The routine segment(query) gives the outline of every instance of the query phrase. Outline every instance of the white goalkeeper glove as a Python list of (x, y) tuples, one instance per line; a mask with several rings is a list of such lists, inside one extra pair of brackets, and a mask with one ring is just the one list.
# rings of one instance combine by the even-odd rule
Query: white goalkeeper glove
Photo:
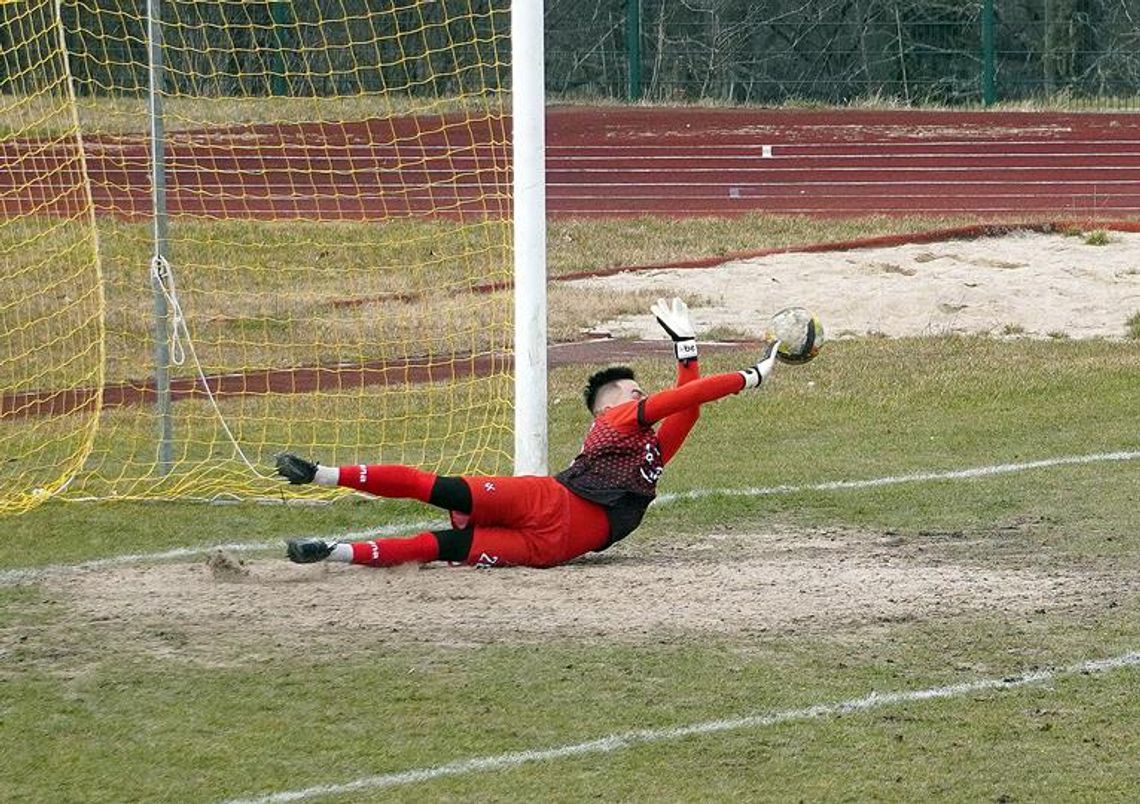
[(315, 483), (319, 485), (334, 486), (338, 484), (339, 478), (339, 471), (336, 467), (321, 466), (290, 453), (280, 453), (275, 456), (277, 474), (288, 480), (290, 484), (297, 485)]
[(674, 342), (674, 347), (677, 360), (685, 362), (697, 359), (698, 353), (694, 327), (691, 321), (687, 305), (680, 298), (674, 297), (671, 303), (667, 303), (664, 299), (660, 299), (651, 307), (651, 311), (661, 326)]
[(756, 388), (766, 381), (773, 371), (777, 360), (777, 351), (781, 342), (777, 340), (768, 345), (763, 356), (755, 366), (738, 372), (744, 377), (745, 383), (744, 388)]

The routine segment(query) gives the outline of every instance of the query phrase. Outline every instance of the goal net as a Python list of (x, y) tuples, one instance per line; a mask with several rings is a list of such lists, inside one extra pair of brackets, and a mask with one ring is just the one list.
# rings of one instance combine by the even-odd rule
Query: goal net
[[(35, 325), (21, 329), (3, 320), (3, 355), (22, 348), (26, 357), (6, 360), (4, 374), (19, 378), (17, 394), (5, 390), (5, 439), (41, 453), (45, 464), (67, 451), (76, 467), (54, 463), (55, 481), (72, 498), (264, 496), (283, 493), (271, 475), (273, 453), (289, 449), (326, 463), (407, 462), (440, 472), (509, 472), (511, 456), (511, 232), (507, 103), (500, 87), (508, 74), (509, 23), (505, 6), (466, 0), (367, 2), (89, 1), (62, 7), (62, 35), (49, 33), (54, 3), (0, 40), (6, 77), (42, 50), (40, 65), (20, 82), (4, 79), (4, 165), (53, 135), (61, 145), (34, 158), (27, 191), (4, 204), (0, 248), (22, 267), (17, 281), (40, 292), (17, 310)], [(26, 495), (45, 484), (32, 469), (0, 495)], [(76, 399), (67, 412), (52, 416), (44, 401), (66, 390)], [(56, 186), (68, 202), (30, 203)], [(0, 4), (6, 22), (29, 4)], [(73, 310), (81, 296), (88, 320)]]
[(0, 402), (0, 513), (25, 511), (62, 489), (80, 468), (90, 452), (97, 427), (103, 366), (103, 304), (99, 260), (82, 148), (54, 1), (0, 4), (0, 181)]

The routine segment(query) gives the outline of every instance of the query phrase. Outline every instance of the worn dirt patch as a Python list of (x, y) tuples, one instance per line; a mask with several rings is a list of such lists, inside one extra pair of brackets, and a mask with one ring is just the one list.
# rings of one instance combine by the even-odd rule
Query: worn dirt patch
[(577, 640), (640, 642), (689, 635), (835, 633), (888, 622), (942, 620), (975, 611), (1025, 613), (1068, 607), (1089, 596), (1091, 579), (1077, 574), (1048, 574), (1038, 570), (982, 568), (929, 559), (923, 551), (874, 534), (821, 529), (813, 532), (767, 532), (633, 542), (549, 571), (520, 568), (485, 570), (440, 565), (379, 569), (334, 564), (294, 565), (282, 559), (248, 560), (240, 572), (216, 571), (215, 561), (93, 570), (47, 580), (48, 587), (82, 619), (109, 626), (108, 631), (142, 649), (208, 658), (231, 646), (349, 650), (356, 645), (424, 643), (452, 645)]
[[(879, 534), (830, 530), (630, 540), (605, 553), (550, 570), (516, 569), (484, 571), (438, 565), (383, 570), (337, 565), (295, 566), (282, 559), (239, 560), (225, 554), (203, 555), (199, 563), (117, 567), (50, 576), (44, 584), (84, 622), (129, 648), (209, 660), (234, 656), (232, 648), (349, 651), (363, 644), (479, 644), (560, 640), (647, 641), (682, 635), (742, 635), (766, 633), (837, 633), (899, 621), (940, 621), (974, 612), (1025, 614), (1079, 606), (1135, 585), (1133, 581), (1027, 567), (997, 567), (955, 562)], [(1023, 233), (1003, 238), (816, 254), (781, 255), (704, 270), (648, 271), (580, 281), (602, 293), (670, 286), (716, 302), (693, 310), (699, 332), (718, 326), (750, 330), (781, 306), (805, 303), (821, 315), (831, 337), (876, 332), (899, 335), (981, 332), (1026, 336), (1121, 337), (1127, 317), (1140, 308), (1140, 236), (1114, 232), (1106, 246), (1090, 246), (1078, 238)], [(660, 351), (661, 332), (650, 316), (606, 323), (617, 333), (647, 337), (652, 341), (603, 341), (552, 350), (552, 362), (574, 358), (601, 362), (605, 355), (647, 346)]]

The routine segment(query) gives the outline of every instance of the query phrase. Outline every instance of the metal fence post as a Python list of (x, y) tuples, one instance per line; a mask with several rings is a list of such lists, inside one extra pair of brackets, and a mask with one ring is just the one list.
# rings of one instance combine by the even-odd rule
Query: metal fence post
[(271, 95), (276, 96), (283, 96), (288, 94), (288, 88), (286, 68), (286, 40), (285, 27), (289, 20), (289, 9), (287, 3), (282, 0), (271, 0), (270, 9), (274, 46), (271, 52)]
[(628, 71), (628, 100), (632, 102), (640, 101), (642, 94), (642, 84), (640, 0), (627, 0), (626, 27), (626, 40)]
[(994, 0), (983, 0), (982, 15), (982, 86), (983, 104), (988, 107), (996, 102), (995, 49), (994, 26)]

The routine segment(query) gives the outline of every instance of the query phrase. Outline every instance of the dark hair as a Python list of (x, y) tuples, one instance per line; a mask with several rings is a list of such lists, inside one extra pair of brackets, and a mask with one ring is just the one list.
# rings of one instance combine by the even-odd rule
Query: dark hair
[(626, 366), (614, 366), (597, 371), (589, 377), (583, 395), (587, 407), (592, 413), (598, 392), (606, 385), (621, 380), (635, 380), (634, 370)]

